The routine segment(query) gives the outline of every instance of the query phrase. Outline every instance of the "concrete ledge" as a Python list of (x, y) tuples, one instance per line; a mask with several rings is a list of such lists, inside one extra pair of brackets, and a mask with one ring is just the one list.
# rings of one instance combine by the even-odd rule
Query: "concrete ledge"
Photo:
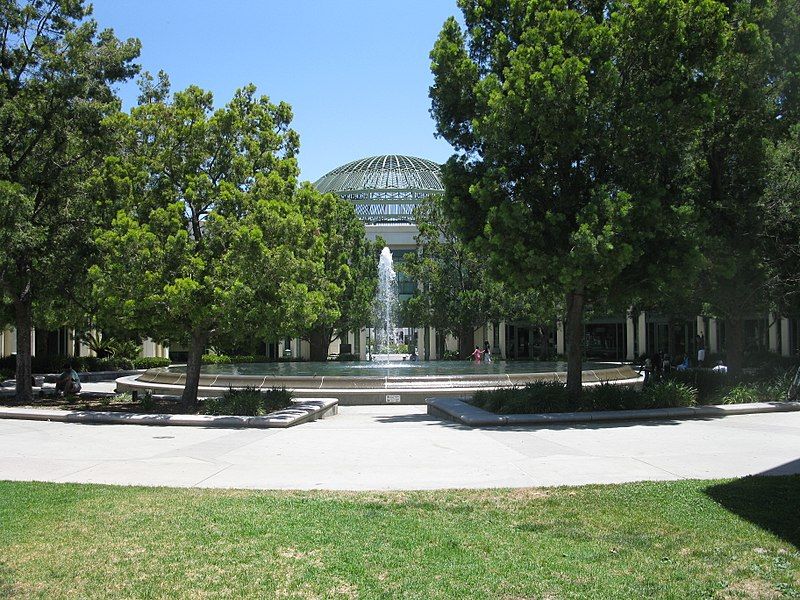
[[(467, 380), (457, 383), (453, 377), (441, 378), (440, 382), (432, 382), (430, 378), (420, 377), (412, 382), (415, 387), (408, 387), (411, 383), (397, 383), (387, 380), (378, 388), (332, 387), (333, 377), (316, 378), (319, 388), (286, 386), (297, 394), (309, 398), (338, 397), (340, 406), (397, 404), (424, 405), (429, 397), (447, 397), (459, 399), (470, 397), (478, 391), (510, 387), (513, 383), (496, 381), (490, 384), (484, 380), (484, 385), (474, 386), (474, 380)], [(131, 392), (137, 389), (140, 393), (147, 390), (156, 395), (180, 396), (183, 390), (183, 383), (165, 383), (147, 371), (144, 375), (120, 377), (116, 382), (116, 391), (121, 392)], [(217, 381), (214, 385), (204, 385), (201, 380), (198, 390), (198, 397), (209, 397), (218, 396), (229, 387)], [(613, 379), (608, 382), (620, 385), (639, 385), (644, 378), (633, 372), (629, 373), (621, 369), (609, 369), (621, 377), (631, 375), (632, 377), (624, 379)], [(257, 377), (257, 387), (268, 387), (280, 384), (268, 378)], [(598, 385), (606, 380), (584, 381), (585, 386)], [(169, 374), (176, 380), (183, 378), (181, 374)], [(565, 381), (566, 373), (555, 374)], [(244, 381), (243, 385), (253, 385), (254, 381)], [(554, 376), (551, 373), (544, 376)]]
[(147, 414), (104, 411), (69, 411), (53, 409), (13, 408), (0, 408), (0, 418), (97, 424), (118, 424), (236, 428), (285, 428), (334, 415), (338, 413), (338, 400), (334, 398), (321, 398), (310, 400), (300, 400), (291, 407), (265, 416), (221, 416), (177, 414)]
[(540, 414), (520, 414), (498, 415), (473, 406), (462, 399), (448, 398), (427, 398), (428, 414), (440, 417), (474, 427), (482, 427), (516, 425), (537, 425), (615, 421), (660, 419), (715, 418), (734, 415), (800, 411), (800, 402), (757, 403), (650, 409), (614, 411), (580, 412)]

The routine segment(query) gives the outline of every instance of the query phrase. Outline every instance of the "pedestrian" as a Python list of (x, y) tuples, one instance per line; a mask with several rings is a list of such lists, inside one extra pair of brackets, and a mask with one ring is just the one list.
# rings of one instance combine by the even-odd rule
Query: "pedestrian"
[(475, 345), (475, 349), (471, 355), (470, 356), (476, 364), (477, 364), (481, 363), (482, 357), (482, 352), (479, 346)]
[(483, 354), (483, 358), (482, 359), (484, 363), (491, 363), (492, 361), (492, 356), (490, 346), (488, 341), (485, 341), (484, 344)]
[(81, 386), (80, 379), (76, 371), (73, 370), (70, 363), (64, 363), (63, 370), (56, 382), (56, 395), (59, 396), (61, 395), (66, 396), (78, 394), (81, 390)]
[(700, 367), (702, 366), (705, 360), (705, 341), (704, 334), (701, 332), (697, 337), (697, 366)]
[(661, 353), (657, 351), (653, 356), (652, 360), (653, 364), (653, 379), (657, 382), (661, 380), (663, 364), (663, 359)]

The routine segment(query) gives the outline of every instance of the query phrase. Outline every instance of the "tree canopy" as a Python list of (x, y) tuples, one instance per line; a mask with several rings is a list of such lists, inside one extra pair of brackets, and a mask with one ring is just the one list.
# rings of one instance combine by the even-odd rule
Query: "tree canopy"
[(644, 295), (692, 256), (692, 205), (676, 184), (685, 169), (683, 156), (694, 140), (692, 134), (703, 114), (703, 94), (709, 86), (703, 71), (720, 44), (724, 7), (704, 0), (647, 0), (623, 4), (552, 0), (518, 1), (460, 0), (466, 31), (452, 18), (446, 22), (431, 53), (434, 84), (430, 93), (438, 131), (459, 153), (446, 164), (446, 207), (464, 238), (481, 246), (500, 277), (522, 290), (549, 287), (565, 297), (568, 352), (568, 387), (573, 397), (580, 393), (583, 313), (586, 302), (629, 302), (633, 281)]
[(471, 246), (463, 242), (450, 219), (445, 213), (441, 196), (431, 196), (422, 201), (415, 209), (414, 214), (419, 232), (415, 239), (418, 249), (418, 253), (407, 253), (397, 268), (419, 284), (419, 290), (407, 302), (405, 312), (415, 324), (434, 327), (441, 332), (454, 335), (459, 339), (459, 353), (464, 358), (471, 354), (475, 330), (487, 322), (518, 318), (550, 320), (554, 314), (552, 304), (545, 301), (544, 294), (526, 293), (512, 293), (509, 286), (491, 276), (487, 257), (480, 246)]
[(96, 297), (102, 301), (102, 316), (155, 339), (188, 344), (189, 355), (183, 403), (196, 402), (201, 356), (210, 340), (285, 334), (309, 324), (324, 307), (324, 292), (308, 288), (322, 270), (323, 239), (315, 235), (318, 223), (301, 213), (296, 190), (298, 136), (289, 126), (293, 114), (286, 103), (272, 104), (266, 96), (257, 96), (253, 85), (239, 90), (225, 107), (214, 110), (212, 94), (192, 86), (168, 99), (168, 82), (163, 74), (158, 83), (146, 79), (139, 105), (128, 115), (119, 115), (117, 125), (125, 132), (119, 156), (108, 159), (105, 168), (107, 190), (123, 199), (124, 209), (119, 212), (110, 230), (96, 234), (103, 260), (91, 271)]
[(14, 308), (17, 337), (17, 397), (22, 401), (31, 401), (31, 334), (35, 305), (46, 305), (55, 297), (64, 295), (71, 287), (81, 285), (85, 271), (81, 264), (96, 214), (87, 198), (87, 180), (108, 151), (113, 132), (107, 120), (121, 108), (112, 86), (135, 75), (139, 44), (137, 40), (119, 41), (110, 30), (99, 31), (88, 7), (81, 1), (40, 0), (22, 3), (4, 1), (0, 7), (0, 194), (0, 291)]
[(354, 204), (331, 194), (322, 194), (307, 183), (296, 193), (300, 209), (306, 217), (314, 220), (316, 224), (314, 235), (320, 241), (322, 269), (317, 272), (318, 277), (309, 283), (310, 289), (317, 291), (325, 298), (309, 326), (301, 331), (300, 335), (310, 343), (310, 360), (315, 361), (327, 360), (330, 343), (343, 332), (360, 328), (371, 323), (372, 303), (377, 289), (377, 264), (382, 244), (368, 241), (363, 223), (356, 214)]
[[(779, 201), (774, 178), (782, 179), (787, 162), (779, 156), (788, 146), (784, 143), (800, 115), (798, 84), (800, 80), (800, 22), (795, 1), (769, 0), (761, 3), (728, 3), (724, 44), (706, 72), (714, 84), (708, 96), (711, 111), (700, 132), (700, 142), (694, 187), (698, 195), (699, 218), (705, 264), (698, 292), (705, 302), (709, 313), (726, 320), (727, 366), (733, 371), (741, 370), (744, 347), (744, 318), (781, 305), (781, 296), (789, 291), (786, 287), (778, 292), (775, 265), (776, 258), (790, 254), (792, 243), (784, 238), (782, 244), (776, 245), (778, 238), (773, 235), (786, 222), (778, 205), (789, 199)], [(765, 206), (764, 195), (771, 188), (769, 207)], [(777, 155), (770, 151), (777, 144)]]

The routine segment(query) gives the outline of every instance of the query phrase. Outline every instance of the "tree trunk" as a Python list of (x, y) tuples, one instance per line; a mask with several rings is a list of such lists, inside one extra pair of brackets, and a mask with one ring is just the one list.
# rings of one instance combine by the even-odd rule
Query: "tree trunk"
[(726, 354), (728, 371), (733, 374), (737, 374), (741, 373), (743, 366), (743, 359), (744, 345), (743, 341), (744, 337), (744, 320), (740, 317), (735, 317), (730, 319), (726, 319)]
[(30, 298), (15, 301), (15, 318), (17, 349), (16, 362), (16, 397), (18, 402), (27, 403), (32, 403), (31, 358), (32, 352), (31, 343), (32, 321), (32, 308)]
[(567, 310), (566, 321), (567, 363), (567, 390), (572, 402), (577, 403), (579, 401), (582, 389), (583, 316), (584, 302), (583, 290), (579, 289), (568, 293), (566, 298)]
[(330, 343), (330, 330), (326, 327), (319, 327), (311, 331), (309, 336), (310, 354), (310, 360), (316, 362), (323, 362), (327, 360)]
[(181, 404), (184, 409), (190, 409), (196, 407), (202, 356), (205, 350), (208, 339), (208, 331), (196, 329), (192, 333), (189, 344), (185, 387), (181, 399)]
[(474, 329), (472, 325), (462, 325), (459, 329), (459, 357), (463, 359), (468, 358), (474, 351)]

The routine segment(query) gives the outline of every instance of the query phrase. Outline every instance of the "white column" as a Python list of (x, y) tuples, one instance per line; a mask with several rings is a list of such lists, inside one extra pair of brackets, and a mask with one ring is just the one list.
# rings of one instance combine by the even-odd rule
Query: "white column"
[(31, 355), (34, 356), (36, 355), (36, 332), (35, 327), (31, 327), (30, 345), (31, 351)]
[(15, 329), (11, 328), (7, 328), (3, 333), (4, 341), (4, 347), (5, 355), (10, 355), (16, 353), (16, 334)]
[(367, 359), (367, 327), (359, 330), (360, 349), (359, 357), (362, 361)]
[(705, 330), (705, 319), (701, 316), (696, 316), (697, 335), (702, 335), (707, 338), (707, 334)]
[(562, 320), (558, 320), (556, 326), (556, 350), (557, 354), (561, 355), (565, 354), (565, 346), (564, 325)]
[(498, 326), (499, 328), (499, 344), (501, 357), (505, 359), (507, 358), (506, 349), (507, 344), (506, 333), (507, 329), (505, 321), (501, 321)]
[(153, 356), (152, 349), (152, 341), (148, 338), (142, 340), (139, 351), (139, 357), (148, 357)]
[(647, 354), (647, 332), (646, 315), (644, 311), (639, 313), (638, 320), (638, 354), (640, 355)]
[(711, 353), (719, 353), (718, 327), (717, 320), (713, 318), (709, 320), (708, 345), (708, 351)]
[(635, 340), (634, 322), (631, 314), (629, 312), (626, 316), (626, 322), (625, 326), (627, 351), (626, 352), (626, 360), (631, 361), (635, 360), (634, 340)]
[(779, 336), (780, 322), (779, 316), (771, 312), (768, 316), (769, 327), (768, 330), (768, 346), (770, 351), (776, 353), (780, 352)]
[(430, 347), (429, 354), (430, 360), (436, 360), (439, 358), (437, 354), (437, 350), (436, 337), (437, 333), (435, 327), (429, 327), (429, 335)]
[(791, 353), (790, 350), (790, 323), (788, 318), (781, 318), (780, 322), (781, 340), (781, 354), (785, 357), (789, 357)]

